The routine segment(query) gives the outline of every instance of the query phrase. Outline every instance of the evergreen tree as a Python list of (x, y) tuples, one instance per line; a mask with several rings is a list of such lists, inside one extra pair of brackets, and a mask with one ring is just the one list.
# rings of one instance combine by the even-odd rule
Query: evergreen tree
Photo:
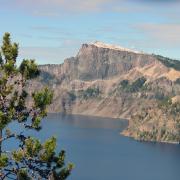
[[(41, 120), (47, 115), (46, 108), (52, 102), (53, 94), (47, 87), (43, 89), (30, 94), (27, 91), (27, 84), (29, 80), (38, 76), (39, 72), (38, 67), (34, 60), (23, 60), (19, 67), (16, 62), (18, 54), (18, 43), (11, 43), (10, 34), (5, 32), (3, 39), (3, 43), (0, 52), (0, 180), (7, 179), (17, 179), (21, 180), (40, 179), (45, 179), (64, 180), (70, 175), (73, 165), (71, 164), (65, 165), (65, 151), (62, 150), (58, 155), (56, 152), (56, 138), (52, 137), (43, 143), (42, 143), (36, 138), (28, 136), (24, 133), (13, 132), (8, 126), (10, 123), (15, 122), (22, 125), (24, 129), (29, 129), (37, 131), (41, 130)], [(13, 139), (17, 143), (19, 148), (12, 152), (5, 148), (8, 139)], [(31, 107), (27, 106), (26, 100), (27, 98), (31, 97), (33, 102)]]

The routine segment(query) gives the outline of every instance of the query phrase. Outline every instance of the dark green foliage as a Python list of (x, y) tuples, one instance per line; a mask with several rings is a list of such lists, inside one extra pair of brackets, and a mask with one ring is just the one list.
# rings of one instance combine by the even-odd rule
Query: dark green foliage
[(136, 92), (143, 87), (144, 83), (146, 82), (146, 78), (144, 77), (140, 77), (142, 78), (139, 78), (131, 84), (131, 90), (132, 92)]
[(10, 75), (16, 73), (16, 71), (15, 62), (13, 60), (9, 60), (3, 65), (5, 73), (9, 76)]
[(160, 137), (163, 138), (165, 136), (166, 132), (166, 128), (164, 127), (163, 126), (160, 130)]
[(176, 78), (175, 84), (179, 84), (180, 86), (180, 78), (178, 78), (177, 80)]
[(180, 61), (179, 60), (175, 60), (165, 57), (158, 55), (154, 55), (156, 58), (166, 66), (170, 68), (174, 68), (176, 70), (180, 71)]
[[(180, 116), (180, 103), (176, 102), (176, 103), (171, 104), (170, 113), (177, 116)], [(180, 122), (179, 121), (179, 123), (180, 123)]]
[[(38, 132), (41, 128), (41, 121), (46, 115), (47, 106), (51, 104), (53, 96), (53, 93), (47, 87), (35, 92), (30, 95), (33, 101), (32, 105), (29, 107), (26, 106), (26, 100), (28, 96), (27, 87), (26, 87), (28, 80), (37, 77), (39, 73), (38, 67), (34, 60), (23, 60), (19, 68), (16, 65), (16, 59), (18, 55), (18, 45), (15, 43), (11, 43), (10, 35), (9, 33), (5, 33), (0, 53), (0, 87), (0, 179), (16, 179), (21, 180), (44, 179), (49, 179), (50, 177), (55, 180), (66, 179), (70, 174), (73, 167), (71, 163), (65, 166), (65, 152), (63, 151), (56, 155), (56, 138), (52, 137), (42, 143), (36, 138), (27, 136), (23, 133), (25, 129), (30, 129)], [(15, 121), (21, 125), (23, 131), (19, 135), (18, 133), (5, 128), (13, 121)], [(8, 139), (13, 139), (17, 143), (19, 148), (11, 152), (4, 146), (7, 142)]]
[(146, 131), (142, 131), (138, 132), (138, 136), (139, 140), (146, 141), (148, 141), (150, 139), (152, 141), (156, 141), (157, 140), (157, 136), (158, 132), (155, 128), (152, 132)]
[(68, 94), (70, 98), (71, 101), (75, 101), (77, 97), (78, 96), (76, 96), (74, 91), (70, 91), (69, 93), (68, 91)]
[(87, 99), (92, 98), (99, 97), (99, 96), (101, 93), (98, 87), (90, 87), (84, 90), (74, 91), (72, 91), (68, 92), (68, 95), (70, 99), (70, 101), (74, 101), (79, 98), (82, 99)]
[(91, 98), (99, 96), (100, 92), (99, 88), (86, 88), (88, 89), (84, 90), (81, 92), (81, 96), (85, 99)]
[(170, 107), (168, 106), (172, 105), (172, 101), (170, 97), (166, 96), (164, 96), (159, 102), (159, 107), (161, 108), (166, 107)]
[(3, 154), (1, 154), (0, 159), (0, 168), (7, 167), (8, 163), (8, 159), (7, 155)]
[(36, 62), (35, 64), (35, 60), (23, 60), (19, 68), (20, 73), (27, 79), (31, 79), (37, 77), (39, 75), (39, 71)]
[(155, 99), (162, 101), (165, 99), (166, 99), (166, 97), (163, 92), (160, 91), (156, 91), (155, 94)]
[(4, 129), (11, 121), (12, 119), (12, 114), (9, 112), (6, 113), (6, 114), (2, 111), (0, 111), (0, 130)]
[(129, 83), (129, 81), (128, 80), (124, 80), (120, 82), (121, 87), (124, 89), (128, 87)]
[(52, 100), (53, 94), (48, 88), (44, 88), (42, 91), (33, 93), (32, 96), (34, 100), (35, 106), (35, 108), (40, 108), (41, 110), (45, 110), (46, 106), (49, 104), (51, 104)]
[(10, 61), (14, 63), (15, 64), (17, 56), (18, 56), (18, 44), (16, 43), (11, 44), (13, 43), (11, 43), (10, 34), (11, 33), (5, 33), (3, 39), (3, 44), (1, 48), (2, 50), (2, 52), (4, 56), (5, 62), (3, 63), (6, 63)]
[(0, 50), (0, 65), (4, 64), (3, 63), (3, 60), (2, 55)]
[(18, 180), (31, 180), (31, 179), (28, 175), (28, 173), (26, 169), (22, 169), (19, 171), (17, 177), (18, 175)]
[(158, 141), (158, 138), (161, 138), (162, 141), (171, 142), (179, 142), (180, 137), (178, 133), (171, 132), (166, 129), (167, 128), (163, 128), (161, 129), (153, 129), (153, 131), (139, 131), (137, 134), (139, 140), (144, 141), (150, 141), (148, 140), (154, 141)]
[(146, 78), (144, 77), (140, 77), (142, 78), (139, 78), (135, 81), (130, 84), (128, 80), (124, 80), (120, 82), (120, 85), (123, 90), (127, 92), (134, 93), (139, 91), (143, 87), (145, 82), (146, 82)]

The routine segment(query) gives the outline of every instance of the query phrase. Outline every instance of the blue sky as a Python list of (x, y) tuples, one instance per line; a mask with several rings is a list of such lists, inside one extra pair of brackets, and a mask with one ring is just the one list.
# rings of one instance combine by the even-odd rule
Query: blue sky
[(0, 0), (0, 20), (1, 24), (0, 31), (1, 38), (5, 32), (10, 32), (13, 40), (19, 43), (20, 47), (20, 51), (19, 60), (26, 58), (31, 58), (36, 59), (39, 64), (53, 63), (56, 64), (62, 63), (65, 58), (76, 55), (82, 43), (86, 43), (93, 42), (97, 40), (102, 42), (116, 44), (121, 46), (151, 53), (159, 54), (177, 59), (180, 59), (180, 2), (177, 0), (85, 0), (4, 0)]

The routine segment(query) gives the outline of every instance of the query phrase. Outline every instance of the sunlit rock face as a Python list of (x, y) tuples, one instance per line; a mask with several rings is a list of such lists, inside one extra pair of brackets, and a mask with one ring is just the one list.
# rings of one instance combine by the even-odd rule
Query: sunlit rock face
[[(116, 76), (121, 76), (130, 73), (134, 75), (139, 73), (143, 74), (149, 78), (153, 78), (153, 77), (157, 78), (161, 76), (166, 76), (170, 69), (164, 66), (155, 56), (136, 51), (131, 50), (117, 46), (109, 45), (98, 42), (90, 44), (83, 44), (78, 53), (75, 57), (65, 59), (63, 64), (59, 65), (45, 65), (39, 67), (45, 74), (45, 72), (49, 73), (62, 81), (63, 79), (71, 81), (72, 80), (77, 79), (81, 80), (88, 81), (99, 79), (108, 79), (113, 78)], [(177, 78), (179, 73), (173, 78)], [(168, 78), (171, 79), (171, 77)]]
[[(180, 72), (178, 69), (180, 66), (179, 62), (170, 60), (162, 57), (160, 61), (157, 56), (140, 52), (117, 46), (106, 44), (99, 42), (94, 42), (96, 43), (83, 44), (76, 56), (65, 59), (63, 64), (55, 65), (43, 65), (39, 66), (41, 72), (39, 77), (29, 83), (28, 91), (32, 92), (41, 88), (46, 85), (54, 91), (54, 99), (52, 104), (47, 111), (52, 112), (61, 112), (73, 114), (79, 114), (95, 116), (100, 116), (118, 118), (126, 118), (130, 119), (130, 125), (128, 129), (124, 134), (130, 136), (137, 137), (141, 136), (146, 140), (150, 139), (152, 131), (155, 129), (161, 129), (162, 124), (165, 124), (165, 133), (162, 139), (161, 132), (157, 131), (157, 136), (153, 135), (154, 140), (163, 141), (169, 141), (168, 138), (173, 136), (170, 132), (178, 133), (177, 114), (173, 115), (167, 113), (167, 117), (161, 117), (164, 113), (163, 109), (159, 108), (159, 103), (164, 102), (168, 99), (172, 98), (173, 102), (179, 103), (179, 98), (177, 98), (180, 93)], [(147, 134), (147, 138), (143, 137), (144, 134)], [(29, 98), (29, 104), (31, 101)], [(172, 106), (168, 108), (174, 108)]]

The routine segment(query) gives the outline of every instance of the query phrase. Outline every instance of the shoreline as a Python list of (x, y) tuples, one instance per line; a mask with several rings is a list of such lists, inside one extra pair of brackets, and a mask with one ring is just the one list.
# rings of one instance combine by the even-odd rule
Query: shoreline
[(123, 132), (120, 133), (120, 134), (125, 137), (128, 137), (136, 141), (142, 142), (146, 142), (149, 143), (147, 142), (154, 143), (166, 144), (179, 145), (180, 145), (180, 142), (174, 141), (161, 141), (147, 140), (141, 140), (136, 138), (132, 136), (129, 136)]
[(76, 113), (72, 114), (68, 113), (56, 112), (51, 112), (47, 114), (59, 114), (63, 116), (72, 116), (76, 115), (74, 116), (86, 117), (90, 117), (104, 119), (104, 118), (112, 120), (115, 120), (127, 122), (126, 126), (121, 132), (120, 130), (120, 135), (122, 135), (122, 136), (131, 138), (136, 141), (143, 142), (159, 143), (166, 144), (170, 144), (179, 145), (180, 143), (180, 142), (172, 141), (162, 141), (146, 140), (140, 140), (132, 136), (128, 135), (125, 132), (129, 124), (129, 120), (131, 119), (127, 118), (119, 117), (120, 118), (114, 117), (100, 116), (96, 115), (92, 115), (78, 114), (74, 114)]

